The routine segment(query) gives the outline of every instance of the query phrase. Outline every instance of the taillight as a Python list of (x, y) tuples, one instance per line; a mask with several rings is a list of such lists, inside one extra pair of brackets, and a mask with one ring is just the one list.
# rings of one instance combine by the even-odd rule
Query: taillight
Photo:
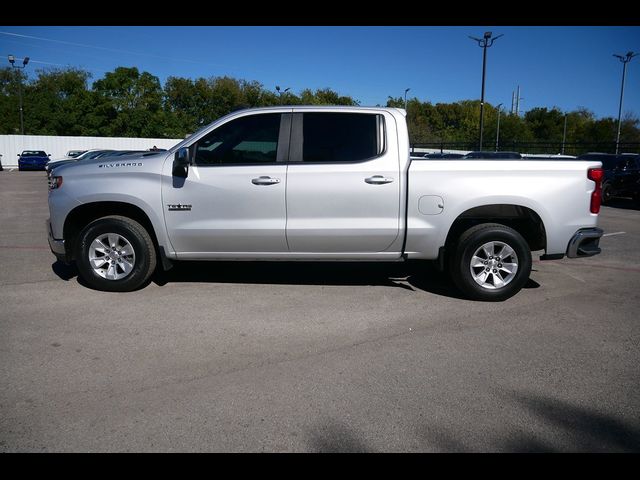
[(593, 168), (588, 170), (588, 174), (587, 175), (589, 179), (595, 182), (595, 188), (591, 196), (590, 211), (595, 214), (599, 213), (601, 204), (602, 192), (602, 181), (604, 174), (604, 170), (601, 168)]
[(56, 189), (60, 188), (63, 182), (63, 177), (61, 176), (50, 176), (48, 180), (48, 186), (50, 191)]

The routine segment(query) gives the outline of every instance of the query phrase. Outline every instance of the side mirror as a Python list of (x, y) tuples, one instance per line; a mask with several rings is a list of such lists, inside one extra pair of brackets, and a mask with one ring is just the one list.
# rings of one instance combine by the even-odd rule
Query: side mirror
[(47, 154), (47, 156), (51, 156), (51, 154)]
[(188, 173), (190, 162), (189, 153), (189, 149), (185, 147), (181, 147), (175, 154), (172, 171), (173, 176), (184, 178), (188, 177)]

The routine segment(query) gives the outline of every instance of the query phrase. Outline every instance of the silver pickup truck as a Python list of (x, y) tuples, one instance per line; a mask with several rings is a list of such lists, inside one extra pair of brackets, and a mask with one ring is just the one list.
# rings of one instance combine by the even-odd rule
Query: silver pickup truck
[(242, 110), (228, 115), (199, 130), (168, 151), (121, 157), (105, 157), (60, 167), (49, 178), (50, 218), (47, 223), (50, 247), (59, 260), (76, 263), (80, 275), (90, 287), (108, 291), (130, 291), (145, 285), (158, 265), (167, 270), (177, 260), (380, 261), (431, 260), (450, 275), (459, 289), (470, 299), (501, 301), (517, 293), (529, 279), (532, 251), (544, 250), (543, 259), (590, 256), (600, 252), (598, 245), (603, 230), (597, 228), (602, 173), (600, 161), (458, 160), (411, 159), (405, 111), (393, 108), (299, 106)]

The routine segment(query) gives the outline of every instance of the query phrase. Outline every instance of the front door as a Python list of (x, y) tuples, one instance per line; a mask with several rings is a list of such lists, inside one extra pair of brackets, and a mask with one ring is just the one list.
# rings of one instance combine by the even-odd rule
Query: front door
[(210, 258), (230, 256), (230, 254), (247, 255), (262, 252), (288, 252), (285, 236), (286, 210), (285, 198), (286, 164), (282, 161), (288, 148), (290, 115), (278, 113), (259, 113), (235, 118), (217, 127), (190, 146), (192, 162), (186, 179), (172, 176), (172, 159), (165, 163), (163, 175), (163, 205), (168, 234), (174, 248), (180, 258)]

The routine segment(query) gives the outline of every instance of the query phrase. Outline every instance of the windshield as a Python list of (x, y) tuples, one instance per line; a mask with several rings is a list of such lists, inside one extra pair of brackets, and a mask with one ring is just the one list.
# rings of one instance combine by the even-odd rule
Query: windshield
[(21, 156), (25, 157), (38, 156), (47, 156), (47, 154), (43, 151), (23, 151), (21, 155)]

